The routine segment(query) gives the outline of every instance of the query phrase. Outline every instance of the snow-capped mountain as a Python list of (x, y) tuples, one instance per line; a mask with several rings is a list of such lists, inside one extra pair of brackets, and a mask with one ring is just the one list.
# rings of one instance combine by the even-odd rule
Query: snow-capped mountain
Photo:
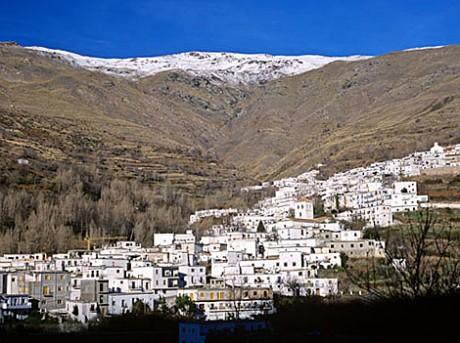
[(314, 55), (294, 56), (276, 56), (264, 54), (212, 53), (202, 52), (191, 52), (155, 57), (129, 58), (121, 59), (88, 57), (65, 51), (38, 47), (27, 47), (51, 56), (65, 60), (75, 66), (91, 70), (129, 78), (139, 78), (153, 75), (168, 70), (182, 70), (195, 75), (210, 76), (226, 82), (237, 84), (249, 84), (272, 80), (280, 77), (300, 74), (310, 70), (319, 68), (334, 61), (352, 61), (370, 58), (370, 56), (330, 57)]

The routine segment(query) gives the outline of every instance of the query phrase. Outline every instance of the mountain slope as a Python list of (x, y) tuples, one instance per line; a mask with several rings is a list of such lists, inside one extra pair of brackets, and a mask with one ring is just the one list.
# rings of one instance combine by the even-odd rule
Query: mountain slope
[[(397, 52), (370, 59), (344, 62), (336, 61), (298, 75), (282, 77), (262, 83), (223, 82), (224, 78), (213, 73), (184, 70), (169, 70), (138, 78), (114, 76), (100, 71), (88, 70), (54, 55), (16, 46), (0, 45), (0, 170), (5, 184), (24, 172), (38, 178), (51, 177), (59, 164), (92, 164), (101, 172), (120, 177), (135, 177), (154, 182), (168, 180), (190, 191), (208, 191), (226, 184), (298, 174), (320, 163), (326, 164), (325, 171), (330, 172), (385, 158), (399, 157), (416, 150), (425, 149), (435, 141), (445, 144), (460, 141), (460, 46)], [(17, 164), (19, 158), (31, 160), (29, 165)], [(243, 74), (246, 70), (243, 64), (235, 68)], [(276, 77), (269, 67), (269, 78)]]
[(399, 157), (416, 150), (425, 149), (435, 141), (443, 143), (460, 142), (460, 46), (453, 46), (437, 49), (428, 49), (394, 53), (367, 60), (347, 63), (336, 62), (298, 76), (277, 80), (261, 87), (254, 96), (256, 100), (232, 123), (231, 133), (225, 141), (219, 143), (218, 152), (224, 159), (235, 163), (262, 178), (291, 175), (302, 172), (318, 163), (326, 163), (328, 170), (332, 171), (346, 168), (384, 158)]
[[(0, 46), (0, 152), (2, 159), (0, 163), (4, 183), (15, 180), (18, 170), (25, 169), (38, 178), (51, 176), (59, 164), (93, 164), (101, 171), (122, 177), (138, 177), (150, 180), (169, 180), (191, 190), (201, 187), (219, 187), (224, 183), (232, 183), (240, 179), (236, 170), (221, 163), (207, 153), (208, 141), (215, 140), (216, 132), (223, 125), (224, 119), (217, 100), (211, 100), (210, 92), (196, 86), (187, 74), (182, 77), (182, 95), (186, 100), (179, 101), (161, 93), (161, 87), (167, 86), (167, 76), (159, 74), (138, 83), (125, 79), (79, 69), (17, 46)], [(200, 103), (194, 105), (192, 93), (199, 89), (201, 98), (209, 97), (216, 109), (209, 109), (208, 112), (216, 111), (216, 115), (208, 115)], [(29, 159), (30, 164), (26, 166), (16, 164), (19, 158)], [(179, 74), (175, 73), (172, 77), (176, 85)], [(220, 90), (225, 98), (226, 90), (224, 85)]]

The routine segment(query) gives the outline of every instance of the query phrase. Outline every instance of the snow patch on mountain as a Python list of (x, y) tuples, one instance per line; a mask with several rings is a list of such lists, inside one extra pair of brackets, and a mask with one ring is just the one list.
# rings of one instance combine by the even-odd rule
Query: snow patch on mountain
[(225, 82), (236, 84), (246, 84), (259, 83), (279, 78), (285, 76), (297, 75), (318, 68), (335, 61), (355, 61), (370, 58), (370, 56), (330, 57), (314, 55), (294, 56), (276, 56), (265, 54), (213, 53), (203, 52), (191, 52), (155, 57), (123, 58), (102, 58), (88, 57), (65, 51), (38, 47), (26, 47), (52, 57), (64, 60), (75, 66), (94, 71), (98, 71), (108, 74), (135, 79), (153, 75), (167, 70), (181, 70), (196, 75), (213, 77)]
[(422, 50), (439, 49), (445, 47), (445, 45), (440, 45), (438, 46), (433, 46), (419, 47), (411, 48), (403, 50), (404, 51), (415, 51)]

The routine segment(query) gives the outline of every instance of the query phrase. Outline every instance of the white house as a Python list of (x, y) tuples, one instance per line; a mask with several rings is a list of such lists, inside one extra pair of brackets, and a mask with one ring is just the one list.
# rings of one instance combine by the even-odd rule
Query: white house
[(313, 203), (311, 200), (306, 199), (302, 199), (297, 201), (296, 201), (294, 205), (294, 218), (298, 219), (302, 219), (309, 220), (314, 218)]

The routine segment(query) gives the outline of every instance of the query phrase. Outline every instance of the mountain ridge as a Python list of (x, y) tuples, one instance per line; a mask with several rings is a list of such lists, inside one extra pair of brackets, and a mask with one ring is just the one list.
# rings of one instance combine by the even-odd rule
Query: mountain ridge
[(197, 76), (203, 76), (214, 77), (222, 82), (228, 82), (232, 84), (252, 84), (270, 81), (282, 77), (300, 74), (318, 68), (335, 61), (352, 61), (366, 59), (372, 57), (358, 55), (342, 57), (333, 57), (314, 55), (287, 56), (264, 54), (249, 54), (218, 52), (199, 52), (195, 51), (155, 57), (111, 58), (101, 58), (84, 56), (66, 51), (33, 46), (25, 48), (55, 57), (60, 58), (76, 66), (95, 71), (99, 71), (108, 74), (135, 79), (154, 75), (166, 71), (181, 70)]

